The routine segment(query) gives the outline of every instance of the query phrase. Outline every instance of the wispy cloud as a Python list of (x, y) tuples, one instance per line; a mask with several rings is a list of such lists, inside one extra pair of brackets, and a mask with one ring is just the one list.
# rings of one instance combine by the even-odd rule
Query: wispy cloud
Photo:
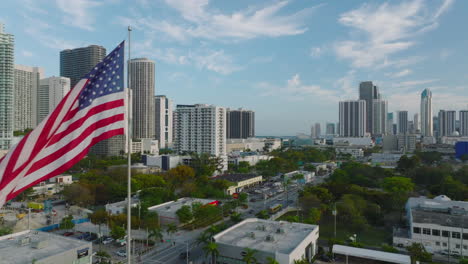
[(442, 61), (446, 60), (447, 58), (451, 56), (453, 52), (452, 51), (452, 50), (445, 48), (443, 48), (440, 52), (439, 56)]
[(56, 0), (56, 3), (59, 10), (63, 12), (63, 22), (68, 25), (90, 31), (94, 30), (95, 19), (93, 9), (102, 4), (103, 3), (91, 0)]
[(311, 97), (318, 98), (329, 101), (338, 101), (338, 97), (335, 91), (324, 89), (318, 85), (309, 85), (303, 84), (300, 78), (299, 74), (296, 74), (287, 81), (285, 86), (279, 86), (271, 84), (267, 82), (262, 82), (257, 84), (256, 88), (260, 91), (259, 96), (270, 96), (286, 98), (286, 99), (294, 101), (301, 101)]
[(321, 47), (313, 47), (310, 49), (310, 53), (309, 53), (311, 57), (316, 58), (320, 57), (324, 52), (325, 50), (325, 48)]
[(399, 78), (404, 77), (411, 74), (412, 72), (413, 71), (409, 69), (405, 69), (403, 70), (398, 72), (390, 73), (386, 73), (385, 76), (392, 78)]
[(307, 8), (291, 14), (283, 15), (278, 14), (289, 4), (289, 1), (277, 1), (270, 5), (260, 6), (252, 6), (246, 9), (228, 14), (222, 12), (216, 9), (209, 8), (209, 0), (195, 0), (191, 1), (181, 0), (165, 0), (165, 4), (174, 9), (180, 14), (182, 21), (175, 22), (151, 17), (120, 17), (119, 20), (127, 24), (130, 22), (134, 26), (165, 34), (170, 39), (181, 41), (186, 41), (190, 39), (195, 38), (223, 41), (233, 41), (251, 39), (261, 37), (276, 37), (302, 34), (308, 30), (305, 25), (305, 21), (318, 6)]
[(345, 13), (340, 16), (339, 21), (342, 25), (349, 27), (353, 30), (353, 35), (357, 35), (356, 39), (341, 41), (336, 43), (334, 48), (336, 53), (339, 58), (350, 60), (353, 67), (358, 68), (374, 67), (378, 65), (382, 65), (386, 61), (390, 60), (390, 56), (416, 45), (415, 37), (431, 30), (437, 27), (440, 16), (447, 11), (453, 2), (452, 0), (444, 0), (442, 4), (434, 11), (429, 10), (425, 1), (419, 0), (407, 0), (395, 5), (391, 5), (388, 1), (378, 6), (370, 4), (365, 4), (358, 8)]
[(41, 19), (37, 17), (32, 17), (28, 15), (22, 14), (26, 25), (25, 28), (25, 33), (29, 35), (35, 39), (40, 43), (45, 46), (49, 48), (56, 49), (60, 50), (73, 48), (82, 43), (73, 43), (72, 41), (61, 38), (52, 32), (52, 26), (48, 23)]
[(26, 50), (22, 50), (21, 53), (22, 56), (27, 57), (32, 57), (33, 55), (34, 54), (30, 51)]

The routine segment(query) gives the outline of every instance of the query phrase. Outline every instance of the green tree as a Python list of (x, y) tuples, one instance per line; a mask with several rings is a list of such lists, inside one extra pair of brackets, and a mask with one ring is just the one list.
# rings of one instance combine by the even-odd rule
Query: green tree
[(102, 224), (106, 224), (109, 218), (109, 214), (104, 210), (98, 210), (88, 215), (88, 217), (93, 224), (98, 225), (99, 229), (99, 235), (101, 235), (101, 226)]
[(94, 203), (94, 197), (91, 192), (87, 185), (82, 183), (74, 183), (64, 187), (63, 193), (65, 200), (69, 201), (72, 204), (76, 204), (83, 207), (86, 207)]
[(316, 171), (316, 167), (314, 165), (310, 164), (308, 164), (304, 165), (304, 168), (303, 168), (305, 171), (314, 172)]
[(275, 258), (271, 257), (267, 257), (266, 261), (267, 259), (267, 264), (280, 264)]
[(468, 258), (464, 258), (459, 260), (459, 264), (468, 264)]
[(411, 157), (409, 157), (405, 155), (403, 155), (397, 163), (397, 168), (396, 168), (398, 171), (405, 172), (415, 168), (419, 166), (420, 164), (420, 160), (419, 156), (415, 155)]
[(178, 226), (173, 223), (171, 223), (167, 225), (166, 230), (166, 231), (169, 235), (172, 241), (173, 235), (174, 234), (178, 231)]
[(238, 197), (238, 201), (242, 204), (246, 203), (248, 199), (248, 194), (244, 192), (241, 192)]
[(219, 254), (218, 245), (214, 242), (208, 242), (203, 248), (204, 253), (205, 251), (205, 256), (211, 256), (211, 262), (212, 264), (216, 264), (216, 259)]
[(383, 182), (382, 186), (386, 191), (391, 193), (406, 194), (414, 190), (414, 183), (412, 182), (410, 178), (402, 177), (388, 177), (383, 180)]
[(303, 258), (299, 260), (294, 260), (294, 264), (309, 264), (309, 262), (305, 259)]
[(32, 187), (31, 187), (29, 188), (28, 188), (19, 194), (16, 199), (20, 201), (24, 201), (28, 199), (28, 197), (34, 194), (34, 191)]
[(262, 210), (256, 214), (257, 217), (261, 219), (267, 219), (269, 218), (269, 214), (267, 210)]
[(112, 238), (116, 239), (120, 239), (124, 238), (124, 237), (126, 233), (125, 229), (123, 227), (116, 225), (114, 225), (111, 229), (111, 230), (110, 234)]
[(250, 264), (258, 262), (257, 261), (255, 257), (255, 253), (256, 255), (258, 251), (254, 249), (249, 248), (245, 248), (244, 251), (245, 253), (242, 259), (246, 264)]
[(0, 236), (2, 236), (7, 235), (12, 233), (12, 229), (7, 227), (0, 227)]
[(410, 254), (412, 263), (416, 263), (416, 261), (425, 262), (432, 262), (432, 257), (431, 253), (427, 252), (422, 244), (417, 243), (413, 243), (412, 245), (407, 247), (408, 253)]
[(73, 220), (73, 216), (71, 215), (67, 215), (69, 216), (64, 217), (59, 225), (59, 228), (62, 229), (73, 229), (75, 225), (72, 221)]
[(190, 206), (186, 205), (185, 205), (180, 208), (180, 209), (176, 211), (176, 215), (178, 216), (180, 222), (183, 223), (188, 223), (193, 220), (194, 217)]
[(148, 237), (154, 239), (155, 241), (159, 241), (163, 239), (163, 237), (162, 230), (160, 228), (154, 227), (156, 228), (153, 228), (149, 230), (149, 234)]
[(309, 211), (307, 219), (307, 223), (312, 224), (318, 224), (321, 218), (322, 213), (319, 209), (315, 208), (313, 208)]

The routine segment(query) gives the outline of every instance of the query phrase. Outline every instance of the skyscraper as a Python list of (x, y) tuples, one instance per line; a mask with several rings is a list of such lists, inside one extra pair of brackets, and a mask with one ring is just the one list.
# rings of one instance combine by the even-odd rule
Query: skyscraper
[(0, 24), (0, 99), (0, 149), (9, 149), (13, 135), (14, 117), (14, 36), (4, 32), (3, 24)]
[(327, 123), (326, 126), (326, 134), (329, 135), (335, 135), (335, 123)]
[(419, 114), (417, 113), (415, 113), (413, 119), (414, 130), (413, 133), (419, 133), (421, 129), (420, 126)]
[(314, 131), (315, 138), (320, 138), (321, 136), (321, 127), (320, 123), (315, 123), (313, 127)]
[(227, 138), (232, 139), (244, 139), (252, 137), (255, 137), (255, 111), (247, 110), (240, 108), (236, 110), (227, 109), (227, 122), (226, 120), (227, 128)]
[(468, 136), (468, 110), (463, 110), (459, 111), (460, 131), (460, 136)]
[(373, 101), (377, 99), (381, 99), (381, 95), (380, 95), (378, 87), (374, 85), (372, 81), (366, 81), (360, 83), (359, 92), (359, 99), (361, 100), (365, 100), (366, 102), (366, 132), (371, 133), (373, 132)]
[(197, 104), (195, 105), (178, 105), (175, 112), (177, 116), (177, 123), (175, 149), (178, 153), (196, 152), (197, 153), (207, 153), (214, 156), (221, 157), (225, 166), (224, 169), (227, 169), (226, 145), (226, 110), (224, 107), (202, 104)]
[(398, 111), (397, 130), (399, 135), (400, 134), (404, 134), (408, 133), (408, 111)]
[(388, 108), (388, 104), (386, 100), (379, 99), (375, 99), (374, 101), (373, 99), (373, 106), (372, 110), (373, 110), (372, 116), (373, 120), (372, 125), (373, 128), (372, 133), (374, 135), (383, 135), (387, 133), (387, 120)]
[(70, 90), (70, 79), (65, 77), (57, 77), (53, 76), (48, 78), (42, 79), (39, 82), (39, 86), (37, 96), (37, 125), (50, 113), (55, 109), (58, 104), (62, 99)]
[(366, 133), (366, 100), (348, 100), (339, 102), (339, 135), (343, 137), (364, 137)]
[(433, 135), (433, 124), (432, 103), (432, 93), (429, 89), (425, 89), (421, 94), (420, 118), (421, 130), (421, 135), (427, 137), (432, 137)]
[(39, 83), (39, 81), (42, 77), (44, 73), (42, 68), (19, 65), (15, 65), (14, 76), (14, 121), (15, 119), (14, 130), (22, 131), (26, 129), (34, 129), (37, 123), (37, 98)]
[(388, 113), (387, 116), (387, 134), (392, 135), (394, 134), (393, 131), (394, 118), (393, 111), (392, 113)]
[(455, 131), (456, 111), (452, 111), (440, 110), (438, 116), (438, 128), (439, 132), (438, 133), (438, 137), (449, 136), (451, 136)]
[(91, 46), (72, 49), (67, 49), (60, 52), (60, 76), (70, 78), (70, 85), (72, 89), (80, 79), (85, 75), (97, 64), (106, 56), (106, 50), (104, 47), (96, 45), (89, 45)]
[(155, 65), (154, 61), (144, 58), (136, 58), (129, 61), (130, 86), (132, 90), (133, 130), (133, 138), (137, 139), (148, 138), (155, 139), (155, 108), (154, 104), (155, 102), (154, 98), (155, 90)]
[(173, 133), (172, 131), (173, 127), (173, 111), (172, 100), (168, 99), (165, 95), (159, 95), (154, 97), (155, 103), (155, 136), (159, 143), (159, 148), (167, 148), (172, 145), (173, 137), (172, 139)]

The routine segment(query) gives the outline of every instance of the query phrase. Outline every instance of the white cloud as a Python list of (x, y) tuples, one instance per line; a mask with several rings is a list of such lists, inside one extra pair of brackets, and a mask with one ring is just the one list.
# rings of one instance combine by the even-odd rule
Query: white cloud
[(418, 80), (406, 81), (398, 83), (393, 86), (397, 87), (405, 87), (418, 86), (427, 84), (432, 83), (438, 81), (438, 79), (429, 79), (425, 80)]
[(63, 20), (64, 24), (75, 27), (90, 31), (94, 31), (95, 18), (92, 10), (98, 6), (99, 6), (103, 3), (99, 2), (90, 0), (56, 0), (57, 7), (63, 12)]
[(37, 17), (32, 17), (23, 14), (23, 17), (26, 23), (25, 29), (25, 33), (26, 33), (38, 41), (38, 42), (47, 47), (60, 50), (73, 48), (83, 43), (73, 43), (69, 40), (66, 40), (56, 36), (57, 34), (52, 33), (52, 29), (51, 25)]
[(303, 84), (298, 73), (290, 78), (292, 79), (287, 80), (287, 86), (278, 86), (265, 82), (258, 83), (256, 86), (260, 91), (260, 96), (268, 96), (283, 97), (289, 100), (298, 101), (307, 99), (307, 97), (312, 98), (310, 97), (318, 98), (325, 101), (338, 101), (338, 97), (335, 91), (324, 89), (318, 85), (307, 85)]
[(408, 69), (404, 69), (404, 70), (398, 72), (392, 73), (386, 73), (385, 75), (392, 78), (399, 78), (404, 77), (412, 73), (412, 70)]
[(453, 51), (446, 48), (445, 48), (441, 50), (439, 56), (442, 61), (446, 60), (447, 58), (451, 56), (453, 52), (451, 52)]
[(22, 50), (21, 55), (25, 57), (32, 57), (33, 55), (34, 54), (30, 51), (26, 50)]
[[(464, 96), (456, 93), (439, 91), (437, 93), (433, 91), (433, 114), (436, 115), (440, 109), (452, 110), (467, 109), (468, 96)], [(389, 102), (390, 111), (404, 110), (408, 110), (412, 113), (416, 113), (420, 111), (420, 95), (421, 91), (415, 91), (411, 92), (405, 92), (395, 93), (391, 94), (388, 98)], [(452, 90), (446, 87), (445, 91), (449, 91)], [(468, 89), (466, 86), (465, 89)]]
[(324, 53), (325, 49), (326, 48), (320, 47), (312, 47), (310, 50), (310, 56), (314, 58), (318, 58), (319, 57)]
[(244, 10), (234, 12), (230, 14), (221, 13), (221, 11), (209, 8), (209, 0), (195, 0), (191, 1), (181, 0), (165, 0), (166, 4), (177, 11), (184, 20), (178, 23), (151, 17), (140, 17), (128, 18), (122, 17), (118, 19), (127, 24), (131, 21), (134, 26), (165, 34), (168, 38), (179, 41), (186, 41), (192, 38), (196, 38), (223, 41), (251, 39), (261, 37), (275, 37), (297, 35), (304, 33), (307, 29), (304, 24), (305, 20), (317, 6), (304, 9), (295, 13), (284, 15), (279, 14), (289, 3), (289, 1), (278, 1), (268, 6), (256, 7), (252, 6)]
[(350, 60), (353, 67), (358, 68), (374, 67), (382, 64), (389, 60), (390, 56), (414, 46), (416, 42), (414, 39), (416, 36), (431, 30), (437, 27), (439, 17), (448, 10), (453, 1), (451, 0), (445, 0), (439, 8), (435, 11), (430, 11), (422, 0), (407, 0), (392, 6), (388, 1), (378, 6), (369, 4), (365, 4), (358, 8), (345, 13), (340, 16), (339, 21), (342, 24), (353, 29), (353, 34), (356, 38), (351, 40), (341, 41), (335, 44), (335, 52), (339, 58)]

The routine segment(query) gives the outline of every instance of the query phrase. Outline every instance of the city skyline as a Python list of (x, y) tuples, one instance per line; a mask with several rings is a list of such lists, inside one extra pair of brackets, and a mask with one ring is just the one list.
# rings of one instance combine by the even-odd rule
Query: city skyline
[[(64, 49), (82, 47), (94, 44), (109, 48), (126, 36), (126, 24), (134, 27), (133, 57), (146, 56), (157, 63), (156, 80), (157, 93), (166, 95), (177, 104), (207, 103), (233, 108), (242, 107), (256, 111), (257, 135), (293, 135), (299, 132), (308, 132), (314, 122), (324, 123), (338, 120), (337, 101), (358, 97), (359, 81), (372, 80), (380, 89), (388, 103), (388, 111), (408, 110), (411, 116), (419, 111), (421, 91), (426, 88), (433, 90), (433, 115), (440, 110), (463, 110), (467, 109), (466, 69), (467, 54), (461, 49), (467, 41), (456, 32), (466, 21), (462, 10), (466, 10), (468, 3), (460, 1), (395, 1), (384, 3), (373, 1), (349, 1), (339, 4), (334, 1), (266, 1), (251, 6), (246, 0), (233, 3), (217, 3), (206, 1), (193, 2), (193, 6), (183, 6), (180, 2), (167, 0), (154, 3), (140, 1), (132, 6), (131, 12), (123, 13), (122, 1), (114, 0), (91, 4), (87, 1), (74, 1), (72, 6), (63, 5), (63, 1), (39, 4), (31, 1), (6, 1), (4, 10), (19, 10), (9, 13), (0, 13), (0, 21), (5, 24), (7, 32), (15, 35), (15, 64), (41, 67), (45, 69), (45, 76), (59, 75), (59, 52)], [(98, 23), (97, 14), (107, 9), (115, 10), (109, 23)], [(395, 22), (385, 26), (377, 18), (385, 15), (392, 16)], [(378, 26), (363, 25), (359, 21), (363, 16)], [(158, 11), (167, 13), (160, 20)], [(284, 50), (285, 45), (298, 48)], [(374, 43), (365, 50), (366, 43)], [(232, 26), (231, 30), (225, 30), (228, 24)], [(240, 15), (238, 21), (232, 15)], [(444, 70), (451, 65), (451, 71)]]

